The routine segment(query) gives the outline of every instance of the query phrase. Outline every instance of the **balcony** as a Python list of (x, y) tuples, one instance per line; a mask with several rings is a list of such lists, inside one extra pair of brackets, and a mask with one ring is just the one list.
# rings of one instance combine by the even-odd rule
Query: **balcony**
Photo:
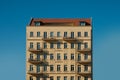
[(45, 37), (47, 38), (43, 38), (42, 40), (47, 41), (58, 41), (56, 37)]
[(33, 64), (48, 64), (48, 62), (46, 60), (42, 59), (28, 59), (28, 63), (29, 62)]
[(35, 71), (37, 72), (33, 71), (29, 71), (26, 73), (34, 76), (40, 76), (44, 77), (42, 76), (48, 77), (48, 74), (46, 72), (42, 71), (39, 72)]
[(91, 60), (89, 58), (88, 60), (78, 61), (76, 61), (80, 64), (91, 64)]
[(63, 37), (63, 40), (70, 42), (71, 41), (76, 41), (77, 39), (73, 37), (74, 38), (70, 37)]
[(34, 53), (43, 52), (43, 49), (42, 48), (40, 49), (29, 48), (29, 51)]
[(89, 48), (86, 48), (82, 49), (77, 49), (78, 52), (91, 52), (91, 49)]
[(91, 71), (86, 71), (82, 72), (77, 72), (78, 75), (86, 76), (91, 75)]

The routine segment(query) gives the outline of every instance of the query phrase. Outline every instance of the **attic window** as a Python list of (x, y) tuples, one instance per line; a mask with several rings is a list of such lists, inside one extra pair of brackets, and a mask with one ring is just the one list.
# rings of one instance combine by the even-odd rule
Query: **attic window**
[(86, 26), (86, 22), (82, 21), (81, 23), (80, 21), (80, 26)]
[(34, 22), (35, 26), (40, 26), (41, 22), (36, 21)]

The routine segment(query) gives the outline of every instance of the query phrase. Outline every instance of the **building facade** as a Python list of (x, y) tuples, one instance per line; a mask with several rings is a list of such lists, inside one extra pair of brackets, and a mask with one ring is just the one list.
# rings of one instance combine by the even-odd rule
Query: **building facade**
[(91, 19), (87, 18), (89, 19), (40, 19), (33, 18), (30, 22), (26, 29), (26, 80), (92, 80), (92, 36), (92, 28)]

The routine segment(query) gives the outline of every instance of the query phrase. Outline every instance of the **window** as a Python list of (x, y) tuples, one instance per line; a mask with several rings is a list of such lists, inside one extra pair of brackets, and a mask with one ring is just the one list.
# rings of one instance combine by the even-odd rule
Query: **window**
[(50, 47), (51, 49), (54, 48), (54, 44), (52, 43), (50, 43)]
[(40, 72), (40, 65), (35, 66), (37, 67), (37, 72)]
[(71, 71), (74, 71), (74, 65), (71, 65)]
[(81, 32), (78, 32), (78, 37), (81, 37)]
[(57, 32), (57, 37), (60, 37), (60, 32)]
[(81, 50), (81, 43), (79, 41), (78, 46), (78, 50)]
[(71, 49), (75, 48), (74, 47), (74, 43), (71, 43)]
[(47, 55), (46, 54), (42, 55), (44, 56), (44, 60), (48, 59), (47, 58)]
[(36, 77), (36, 80), (40, 80), (40, 77)]
[(44, 43), (44, 49), (48, 48), (47, 47), (47, 43)]
[(37, 54), (37, 60), (40, 61), (40, 54)]
[(81, 54), (78, 54), (78, 61), (82, 60), (81, 59)]
[(64, 37), (67, 37), (67, 32), (64, 32)]
[(50, 60), (53, 60), (54, 56), (53, 58), (53, 54), (50, 54)]
[(84, 80), (88, 80), (88, 77), (86, 76), (85, 75)]
[(33, 65), (30, 65), (30, 71), (33, 71)]
[(44, 65), (44, 71), (47, 71), (47, 67), (48, 66)]
[(78, 76), (78, 80), (81, 80), (81, 76)]
[(40, 37), (40, 32), (37, 32), (37, 37)]
[(33, 37), (33, 32), (30, 32), (30, 37)]
[(53, 71), (54, 69), (53, 65), (50, 65), (50, 71)]
[(57, 49), (60, 49), (61, 47), (60, 42), (57, 42)]
[(65, 52), (64, 56), (64, 60), (67, 60), (67, 54)]
[(33, 54), (30, 54), (30, 60), (33, 60)]
[(85, 26), (86, 24), (86, 22), (82, 21), (81, 23), (80, 21), (80, 26)]
[(40, 50), (40, 43), (37, 43), (37, 50)]
[(45, 77), (43, 77), (43, 80), (47, 80), (47, 78)]
[(64, 43), (64, 48), (67, 48), (67, 43)]
[(72, 75), (70, 80), (74, 80), (74, 75), (73, 77)]
[(88, 60), (88, 54), (86, 52), (84, 55), (84, 60)]
[(57, 76), (57, 80), (60, 80), (60, 76)]
[(50, 80), (54, 80), (52, 75), (50, 78)]
[(50, 37), (53, 37), (54, 35), (54, 33), (52, 32), (50, 32)]
[(71, 32), (71, 38), (74, 38), (74, 32)]
[(88, 37), (88, 32), (84, 32), (84, 37)]
[(88, 48), (88, 43), (84, 43), (84, 48)]
[(34, 48), (33, 47), (33, 43), (31, 41), (30, 43), (30, 49)]
[(34, 22), (35, 24), (35, 26), (40, 26), (40, 22), (36, 21), (38, 22)]
[(61, 59), (60, 54), (61, 53), (57, 53), (57, 60), (60, 60)]
[(67, 71), (67, 65), (64, 65), (64, 71)]
[(84, 71), (88, 71), (88, 65), (84, 65)]
[(81, 67), (82, 66), (78, 65), (78, 72), (81, 72)]
[(71, 60), (74, 60), (74, 54), (71, 54)]
[(67, 80), (67, 76), (64, 76), (64, 80)]
[(43, 34), (44, 38), (47, 38), (47, 32), (44, 32), (44, 36)]
[(60, 65), (57, 65), (57, 71), (60, 71)]
[(31, 76), (30, 75), (29, 80), (33, 80), (33, 77)]

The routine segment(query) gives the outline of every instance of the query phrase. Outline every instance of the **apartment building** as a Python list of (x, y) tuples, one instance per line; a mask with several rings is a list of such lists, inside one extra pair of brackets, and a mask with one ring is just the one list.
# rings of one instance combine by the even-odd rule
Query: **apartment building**
[(26, 80), (92, 80), (92, 27), (91, 20), (90, 18), (84, 19), (83, 18), (77, 19), (46, 19), (32, 18), (29, 24), (26, 28)]

